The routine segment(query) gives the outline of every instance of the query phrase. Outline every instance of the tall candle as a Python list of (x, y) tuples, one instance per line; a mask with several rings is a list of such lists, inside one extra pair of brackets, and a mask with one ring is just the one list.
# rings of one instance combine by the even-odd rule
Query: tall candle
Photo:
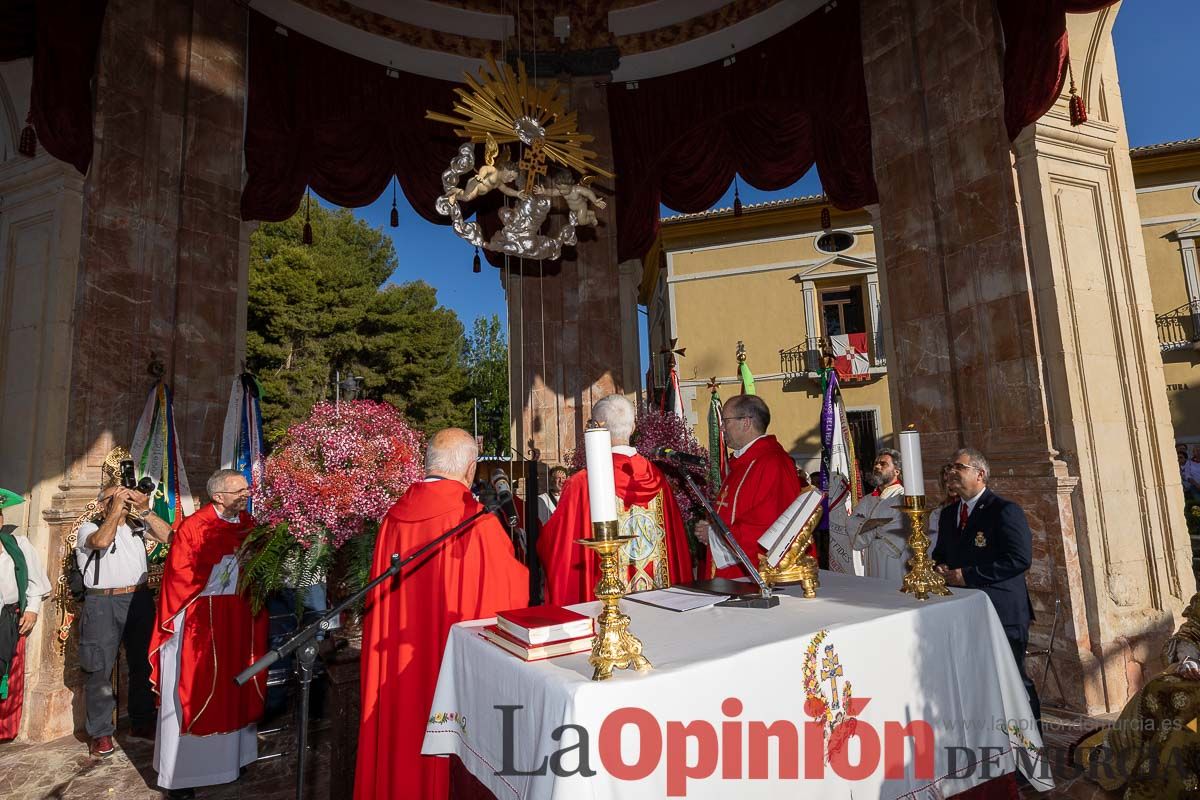
[(919, 432), (911, 427), (899, 433), (899, 449), (901, 454), (902, 468), (902, 482), (905, 495), (912, 496), (921, 496), (925, 494), (920, 437)]
[(590, 514), (592, 523), (616, 521), (617, 517), (611, 436), (606, 427), (589, 427), (585, 432), (584, 438)]

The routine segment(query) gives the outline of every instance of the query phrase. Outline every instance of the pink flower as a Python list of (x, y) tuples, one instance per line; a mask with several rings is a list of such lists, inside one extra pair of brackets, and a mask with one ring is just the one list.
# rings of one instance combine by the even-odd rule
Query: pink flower
[(314, 406), (309, 418), (290, 427), (284, 440), (259, 469), (261, 478), (254, 483), (254, 513), (260, 524), (275, 526), (286, 522), (289, 532), (306, 548), (323, 541), (337, 548), (361, 533), (367, 524), (377, 522), (406, 490), (423, 476), (424, 435), (408, 426), (399, 411), (389, 404), (364, 399), (340, 404), (321, 403)]

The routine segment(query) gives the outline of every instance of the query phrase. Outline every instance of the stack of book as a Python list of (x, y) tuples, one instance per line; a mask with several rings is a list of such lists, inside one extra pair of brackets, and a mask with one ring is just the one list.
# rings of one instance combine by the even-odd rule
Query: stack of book
[(526, 661), (539, 660), (591, 650), (593, 642), (593, 621), (590, 617), (556, 606), (539, 606), (500, 612), (497, 616), (497, 623), (484, 628), (481, 632), (482, 636), (502, 648)]

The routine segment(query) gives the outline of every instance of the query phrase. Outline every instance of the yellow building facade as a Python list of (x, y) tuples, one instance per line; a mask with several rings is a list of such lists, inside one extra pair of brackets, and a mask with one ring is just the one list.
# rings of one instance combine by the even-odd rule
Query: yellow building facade
[[(735, 352), (742, 342), (760, 394), (772, 410), (771, 430), (804, 470), (816, 470), (820, 456), (820, 379), (816, 371), (821, 353), (850, 337), (855, 344), (855, 379), (843, 381), (843, 392), (860, 459), (870, 462), (878, 448), (895, 446), (883, 329), (886, 319), (877, 277), (880, 265), (869, 211), (842, 212), (832, 208), (829, 220), (822, 220), (823, 196), (747, 205), (738, 216), (730, 208), (664, 218), (657, 242), (645, 259), (638, 301), (646, 307), (652, 382), (664, 387), (667, 345), (674, 339), (686, 355), (677, 360), (685, 412), (702, 444), (708, 441), (709, 386), (713, 379), (723, 399), (741, 391)], [(1200, 443), (1200, 235), (1200, 139), (1132, 149), (1130, 153), (1173, 425), (1179, 442)]]
[(1200, 237), (1200, 138), (1184, 141), (1132, 149), (1131, 154), (1141, 223), (1169, 404), (1177, 442), (1200, 443), (1200, 322), (1200, 261), (1196, 245)]
[[(817, 369), (821, 352), (832, 346), (852, 364), (857, 377), (844, 383), (844, 396), (860, 456), (868, 458), (892, 439), (892, 423), (884, 353), (877, 259), (870, 217), (865, 210), (847, 213), (833, 210), (828, 230), (821, 226), (821, 196), (749, 206), (738, 217), (727, 209), (664, 219), (657, 244), (646, 257), (640, 299), (647, 309), (653, 380), (659, 388), (664, 385), (665, 356), (660, 352), (673, 338), (687, 353), (677, 360), (685, 411), (701, 442), (708, 442), (709, 383), (714, 379), (723, 400), (740, 391), (736, 355), (738, 344), (743, 343), (758, 395), (768, 403), (773, 417), (770, 429), (802, 468), (812, 472), (820, 465), (821, 384)], [(851, 342), (851, 354), (844, 354), (846, 341)]]

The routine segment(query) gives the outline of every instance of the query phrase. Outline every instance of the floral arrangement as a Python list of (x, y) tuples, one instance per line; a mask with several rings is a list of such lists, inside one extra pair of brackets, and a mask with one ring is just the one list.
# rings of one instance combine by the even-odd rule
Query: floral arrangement
[[(642, 404), (638, 407), (635, 422), (635, 432), (631, 443), (640, 454), (649, 458), (658, 447), (665, 446), (684, 453), (700, 456), (706, 459), (705, 465), (684, 467), (706, 494), (711, 497), (711, 489), (708, 485), (708, 465), (709, 453), (697, 440), (690, 425), (671, 411), (662, 411)], [(689, 529), (705, 515), (703, 509), (683, 480), (672, 470), (664, 470), (684, 520)], [(586, 467), (583, 445), (581, 440), (569, 459), (569, 469), (574, 472)]]
[[(259, 525), (247, 540), (242, 551), (242, 586), (260, 608), (268, 595), (286, 586), (301, 587), (323, 580), (337, 553), (349, 543), (355, 543), (348, 558), (356, 563), (368, 549), (359, 539), (373, 539), (379, 521), (400, 496), (423, 475), (423, 435), (409, 426), (397, 409), (388, 403), (360, 400), (337, 404), (318, 403), (307, 419), (291, 425), (279, 447), (265, 460), (253, 485), (253, 510)], [(350, 572), (359, 572), (361, 567), (351, 565)]]

